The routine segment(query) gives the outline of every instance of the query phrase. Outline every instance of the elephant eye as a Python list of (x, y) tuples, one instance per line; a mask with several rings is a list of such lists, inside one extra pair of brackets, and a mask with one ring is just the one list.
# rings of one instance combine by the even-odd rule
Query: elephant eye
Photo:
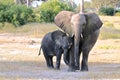
[(85, 22), (82, 26), (84, 27), (82, 27), (84, 31), (86, 25)]
[(87, 24), (83, 23), (83, 27), (84, 26)]

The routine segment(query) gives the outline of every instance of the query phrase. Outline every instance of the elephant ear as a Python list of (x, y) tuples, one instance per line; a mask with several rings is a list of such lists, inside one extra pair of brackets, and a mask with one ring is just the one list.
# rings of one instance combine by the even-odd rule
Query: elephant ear
[(59, 30), (56, 30), (52, 32), (51, 37), (53, 41), (57, 40), (61, 37), (66, 36), (66, 33), (63, 32)]
[(99, 30), (102, 26), (103, 23), (102, 22), (98, 16), (97, 14), (93, 13), (87, 13), (85, 14), (86, 20), (86, 26), (84, 30), (83, 29), (83, 34), (87, 34), (85, 35), (91, 34), (97, 30)]
[(54, 21), (57, 26), (62, 29), (65, 33), (70, 34), (68, 35), (72, 37), (74, 34), (73, 30), (71, 26), (71, 18), (73, 14), (74, 16), (74, 13), (69, 11), (62, 11), (58, 13), (55, 17)]
[(61, 45), (61, 41), (64, 36), (66, 36), (66, 33), (63, 32), (59, 30), (55, 30), (57, 31), (53, 31), (51, 34), (51, 38), (53, 42), (54, 41), (57, 46), (60, 47)]

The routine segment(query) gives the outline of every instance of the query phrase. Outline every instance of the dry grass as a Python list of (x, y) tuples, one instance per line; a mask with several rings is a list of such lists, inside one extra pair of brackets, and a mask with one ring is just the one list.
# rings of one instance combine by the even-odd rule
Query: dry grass
[(6, 22), (4, 27), (0, 29), (0, 33), (11, 33), (11, 35), (16, 35), (25, 36), (38, 37), (42, 37), (47, 33), (54, 30), (59, 29), (54, 25), (56, 24), (50, 23), (30, 23), (23, 26), (18, 27), (16, 28), (12, 25), (8, 23), (7, 24)]
[(116, 29), (120, 29), (120, 17), (118, 16), (100, 16), (101, 20), (105, 23), (108, 22), (113, 24)]
[(100, 37), (98, 38), (103, 39), (120, 39), (120, 17), (112, 16), (100, 16), (100, 17), (103, 22), (103, 27), (101, 29)]
[[(11, 33), (11, 35), (27, 36), (34, 37), (42, 37), (47, 33), (54, 30), (58, 29), (58, 27), (56, 27), (56, 25), (52, 23), (46, 23), (48, 24), (44, 23), (30, 23), (20, 27), (16, 28), (14, 28), (14, 26), (8, 23), (7, 22), (3, 28), (1, 27), (0, 26), (1, 30), (0, 28), (0, 33)], [(120, 17), (112, 16), (100, 16), (100, 17), (103, 22), (104, 23), (102, 28), (101, 29), (101, 33), (99, 39), (120, 39)]]

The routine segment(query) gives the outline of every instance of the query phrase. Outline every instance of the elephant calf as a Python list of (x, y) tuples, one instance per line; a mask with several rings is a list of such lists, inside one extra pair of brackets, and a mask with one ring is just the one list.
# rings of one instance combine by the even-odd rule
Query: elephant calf
[(41, 46), (39, 51), (39, 55), (40, 55), (41, 47), (46, 61), (47, 67), (52, 68), (54, 68), (53, 64), (53, 59), (52, 61), (53, 56), (56, 56), (56, 68), (55, 66), (56, 69), (60, 69), (60, 62), (62, 53), (64, 53), (64, 59), (65, 63), (69, 63), (65, 61), (69, 61), (68, 60), (66, 56), (68, 55), (68, 51), (69, 51), (72, 45), (72, 38), (67, 36), (66, 33), (63, 32), (59, 30), (55, 30), (57, 31), (50, 32), (45, 35), (41, 43)]

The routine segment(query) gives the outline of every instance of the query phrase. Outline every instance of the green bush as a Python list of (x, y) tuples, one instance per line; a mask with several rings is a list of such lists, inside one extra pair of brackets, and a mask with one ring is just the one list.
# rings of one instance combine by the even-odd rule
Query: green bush
[(3, 23), (3, 27), (5, 22), (10, 23), (11, 23), (17, 27), (18, 26), (24, 25), (25, 24), (29, 22), (53, 22), (54, 20), (55, 15), (59, 12), (63, 10), (67, 10), (71, 11), (73, 10), (72, 6), (71, 6), (64, 2), (65, 3), (58, 1), (60, 0), (48, 0), (48, 1), (43, 3), (40, 7), (36, 9), (32, 8), (28, 8), (24, 5), (15, 5), (12, 1), (14, 0), (6, 1), (7, 0), (0, 2), (0, 23)]
[(5, 4), (1, 4), (0, 7), (0, 22), (4, 23), (2, 22), (8, 22), (14, 24), (16, 27), (22, 25), (26, 24), (26, 23), (34, 21), (34, 17), (35, 17), (32, 9), (30, 8), (28, 8), (24, 5), (15, 5), (13, 4), (9, 5)]
[(14, 0), (0, 0), (0, 3), (5, 4), (9, 5), (7, 4), (13, 4), (14, 2)]
[(110, 7), (104, 8), (106, 7), (102, 7), (101, 9), (100, 7), (99, 13), (102, 15), (108, 15), (113, 16), (114, 14), (114, 8)]
[(65, 3), (63, 3), (58, 0), (48, 0), (47, 2), (43, 3), (40, 7), (40, 21), (43, 22), (53, 22), (54, 20), (55, 15), (59, 12), (63, 10), (67, 10), (72, 11), (73, 9), (73, 8)]
[(118, 13), (116, 12), (120, 12), (120, 9), (117, 9), (115, 12)]

